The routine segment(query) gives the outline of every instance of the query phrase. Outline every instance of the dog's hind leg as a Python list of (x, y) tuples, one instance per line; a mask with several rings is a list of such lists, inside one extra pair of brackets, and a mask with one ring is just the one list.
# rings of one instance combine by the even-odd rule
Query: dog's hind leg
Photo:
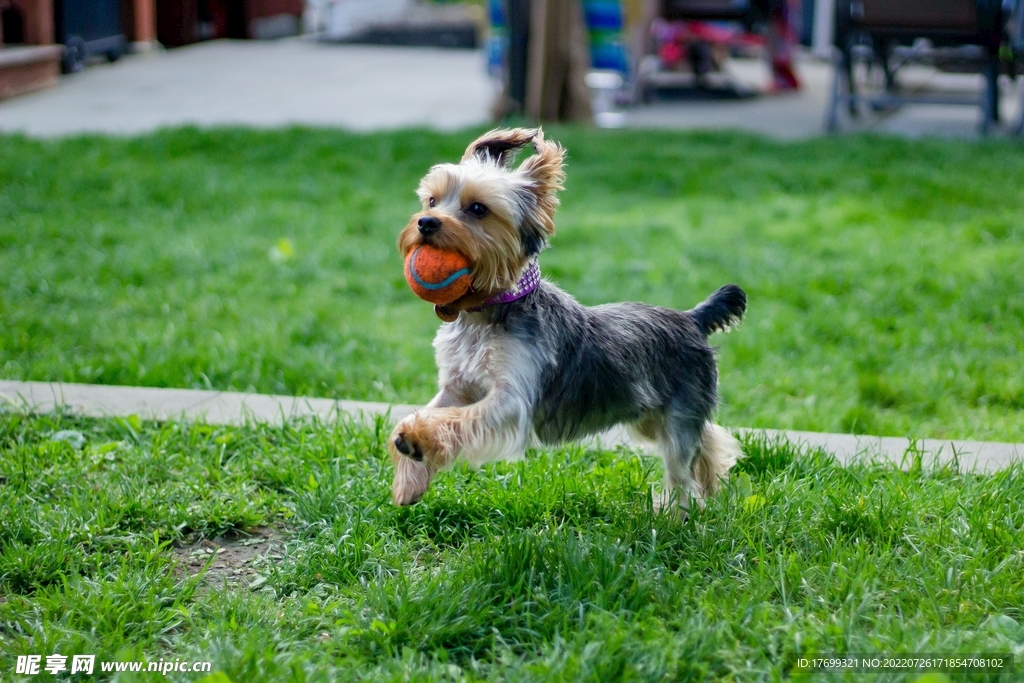
[(655, 508), (660, 509), (670, 507), (672, 503), (676, 503), (684, 510), (689, 508), (690, 499), (694, 498), (700, 506), (702, 497), (699, 485), (693, 475), (692, 466), (700, 441), (700, 425), (694, 420), (671, 415), (666, 415), (656, 431), (656, 442), (664, 464), (665, 478), (662, 491), (654, 500)]
[(729, 471), (743, 455), (739, 441), (723, 428), (710, 422), (706, 422), (701, 433), (701, 439), (692, 466), (693, 475), (702, 492), (704, 498), (714, 495), (720, 488), (722, 482), (728, 478)]
[(742, 454), (738, 441), (718, 425), (688, 417), (668, 415), (658, 429), (657, 442), (664, 462), (665, 474), (665, 485), (660, 497), (655, 499), (656, 507), (664, 507), (676, 497), (682, 509), (688, 509), (691, 500), (701, 508), (706, 498), (716, 493), (731, 468)]

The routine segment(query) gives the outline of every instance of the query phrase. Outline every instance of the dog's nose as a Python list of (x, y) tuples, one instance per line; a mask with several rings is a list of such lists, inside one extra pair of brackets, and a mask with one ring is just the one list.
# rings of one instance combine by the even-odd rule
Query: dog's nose
[(441, 226), (440, 220), (432, 216), (423, 216), (418, 221), (418, 228), (421, 235), (428, 236), (440, 230)]

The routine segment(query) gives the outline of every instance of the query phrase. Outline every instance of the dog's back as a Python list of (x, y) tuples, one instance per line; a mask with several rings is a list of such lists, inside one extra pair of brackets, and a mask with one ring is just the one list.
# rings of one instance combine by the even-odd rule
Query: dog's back
[(618, 303), (586, 308), (552, 284), (546, 282), (530, 296), (501, 308), (491, 322), (522, 343), (541, 368), (533, 417), (534, 431), (543, 443), (557, 443), (596, 433), (618, 424), (651, 421), (662, 423), (684, 421), (699, 430), (711, 417), (717, 404), (717, 372), (713, 351), (707, 343), (708, 334), (738, 322), (745, 308), (745, 293), (734, 285), (723, 287), (691, 312), (633, 303)]

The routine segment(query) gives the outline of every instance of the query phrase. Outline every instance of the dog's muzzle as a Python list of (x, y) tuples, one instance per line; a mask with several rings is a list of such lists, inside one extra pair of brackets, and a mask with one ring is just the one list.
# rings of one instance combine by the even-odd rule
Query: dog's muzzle
[(431, 216), (424, 216), (418, 219), (418, 230), (422, 236), (427, 237), (439, 231), (441, 227), (441, 221), (435, 217)]

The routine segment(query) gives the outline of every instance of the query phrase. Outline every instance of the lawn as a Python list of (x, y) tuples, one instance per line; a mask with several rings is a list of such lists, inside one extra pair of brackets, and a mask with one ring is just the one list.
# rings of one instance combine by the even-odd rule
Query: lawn
[[(280, 426), (215, 427), (207, 425), (24, 415), (8, 407), (0, 418), (0, 679), (30, 681), (51, 675), (12, 677), (16, 655), (95, 654), (98, 661), (211, 661), (214, 683), (260, 681), (611, 680), (720, 681), (838, 680), (840, 676), (794, 672), (798, 656), (831, 653), (1000, 653), (1024, 656), (1024, 481), (1020, 465), (987, 477), (912, 463), (905, 473), (886, 463), (840, 467), (824, 452), (797, 453), (787, 443), (746, 442), (747, 456), (722, 494), (685, 520), (651, 511), (649, 485), (660, 476), (658, 461), (629, 454), (571, 448), (534, 454), (525, 462), (442, 474), (419, 506), (399, 509), (388, 504), (390, 466), (382, 447), (386, 427), (298, 422)], [(277, 554), (258, 555), (234, 573), (218, 567), (228, 561), (216, 553), (206, 568), (187, 563), (196, 548), (234, 547), (270, 530), (279, 541)], [(906, 674), (847, 680), (949, 681)], [(189, 673), (118, 680), (200, 680)], [(989, 674), (953, 679), (1008, 681), (1014, 676)]]
[[(689, 308), (726, 281), (739, 282), (751, 295), (748, 320), (736, 333), (719, 337), (724, 425), (1024, 441), (1024, 296), (1024, 149), (1013, 143), (840, 137), (785, 144), (744, 135), (595, 131), (553, 128), (547, 132), (569, 148), (568, 182), (552, 249), (541, 258), (544, 272), (587, 304), (628, 299)], [(430, 339), (439, 321), (404, 285), (394, 239), (416, 205), (412, 189), (430, 164), (457, 159), (475, 132), (442, 134), (419, 131), (366, 135), (314, 130), (202, 132), (185, 128), (133, 139), (86, 138), (44, 142), (0, 136), (0, 378), (177, 387), (202, 387), (415, 403), (428, 400), (435, 383)]]

